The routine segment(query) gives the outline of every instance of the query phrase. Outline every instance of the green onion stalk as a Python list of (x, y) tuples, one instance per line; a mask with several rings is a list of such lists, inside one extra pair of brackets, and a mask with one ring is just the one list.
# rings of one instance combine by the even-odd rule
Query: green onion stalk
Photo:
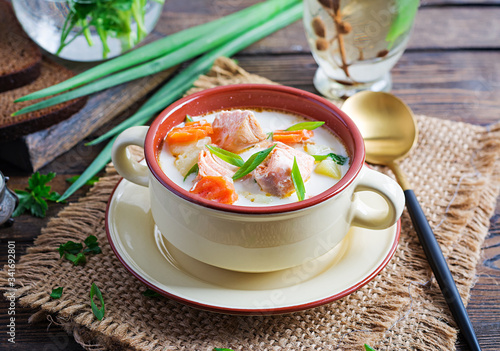
[(216, 20), (186, 29), (157, 40), (149, 44), (134, 49), (134, 50), (106, 62), (100, 64), (86, 71), (60, 83), (24, 96), (14, 101), (17, 102), (27, 101), (42, 98), (60, 93), (77, 87), (108, 75), (136, 65), (142, 63), (158, 58), (176, 50), (209, 33), (219, 28), (231, 25), (253, 12), (264, 10), (262, 2)]
[(102, 141), (107, 138), (112, 137), (112, 138), (97, 157), (78, 179), (76, 182), (71, 185), (58, 201), (62, 201), (66, 199), (104, 168), (107, 163), (111, 160), (111, 152), (112, 146), (117, 134), (126, 129), (132, 126), (137, 126), (146, 124), (152, 117), (171, 103), (183, 95), (186, 90), (190, 88), (200, 75), (207, 72), (211, 67), (216, 59), (221, 56), (231, 56), (255, 42), (288, 25), (300, 19), (302, 15), (302, 4), (298, 3), (279, 13), (265, 22), (247, 31), (239, 36), (202, 56), (173, 78), (155, 93), (136, 113), (104, 135), (95, 141)]
[(235, 19), (204, 36), (198, 38), (174, 51), (150, 61), (90, 83), (86, 85), (48, 99), (23, 108), (12, 114), (13, 116), (31, 112), (70, 100), (84, 96), (130, 81), (157, 73), (193, 58), (205, 52), (216, 48), (242, 35), (259, 24), (264, 23), (278, 13), (292, 4), (297, 3), (297, 0), (270, 0), (261, 4), (258, 10), (252, 11), (242, 18)]

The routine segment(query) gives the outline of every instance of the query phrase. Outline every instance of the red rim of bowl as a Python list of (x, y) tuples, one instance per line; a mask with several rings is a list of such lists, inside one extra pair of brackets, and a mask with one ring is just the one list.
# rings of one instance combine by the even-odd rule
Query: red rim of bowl
[(367, 277), (350, 287), (334, 295), (321, 299), (302, 304), (276, 308), (257, 308), (253, 309), (245, 308), (233, 308), (220, 306), (216, 306), (190, 300), (166, 291), (145, 279), (131, 267), (127, 263), (120, 254), (111, 237), (109, 221), (109, 214), (111, 201), (119, 185), (125, 180), (121, 179), (115, 186), (111, 194), (107, 204), (105, 218), (106, 235), (109, 243), (115, 255), (126, 270), (149, 288), (162, 295), (173, 300), (192, 307), (208, 311), (228, 314), (241, 315), (271, 315), (289, 313), (300, 311), (317, 307), (334, 301), (349, 295), (358, 290), (376, 277), (387, 265), (392, 258), (397, 248), (399, 242), (401, 230), (401, 218), (396, 223), (396, 235), (388, 253), (379, 266), (372, 271)]
[[(260, 84), (242, 84), (223, 86), (209, 89), (190, 95), (179, 100), (162, 111), (152, 124), (147, 134), (144, 147), (146, 162), (153, 176), (166, 188), (178, 196), (188, 201), (208, 208), (228, 212), (250, 214), (267, 214), (288, 212), (303, 209), (320, 203), (332, 197), (341, 192), (352, 183), (362, 168), (365, 158), (365, 151), (363, 138), (353, 121), (335, 105), (320, 96), (298, 89), (284, 86)], [(157, 154), (163, 140), (170, 129), (184, 120), (186, 114), (195, 116), (224, 109), (235, 109), (237, 108), (267, 108), (301, 115), (312, 120), (325, 120), (325, 125), (341, 139), (348, 150), (351, 161), (349, 169), (342, 179), (332, 187), (322, 193), (303, 201), (282, 205), (259, 207), (253, 207), (222, 204), (193, 195), (170, 180), (162, 170), (157, 160)], [(304, 108), (329, 117), (325, 119), (317, 119), (304, 111)], [(236, 105), (229, 106), (222, 103), (225, 97)], [(237, 100), (249, 100), (245, 103), (232, 102), (233, 97)], [(278, 100), (283, 104), (277, 106), (273, 99)], [(262, 99), (252, 104), (252, 99)]]

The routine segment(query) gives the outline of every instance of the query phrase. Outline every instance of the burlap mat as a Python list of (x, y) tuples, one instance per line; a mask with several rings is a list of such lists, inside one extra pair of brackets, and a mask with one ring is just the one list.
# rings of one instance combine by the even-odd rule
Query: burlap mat
[[(231, 316), (201, 311), (164, 298), (149, 298), (142, 295), (145, 287), (122, 267), (107, 243), (104, 226), (105, 208), (111, 191), (119, 178), (112, 167), (108, 167), (106, 174), (80, 202), (70, 204), (51, 221), (17, 265), (16, 280), (20, 285), (16, 292), (20, 304), (41, 310), (30, 321), (47, 318), (59, 324), (88, 350), (210, 350), (214, 347), (227, 347), (236, 350), (360, 350), (364, 342), (380, 350), (453, 350), (457, 335), (453, 322), (420, 248), (407, 213), (403, 214), (401, 239), (398, 250), (390, 263), (373, 281), (349, 296), (327, 305), (306, 311), (277, 316)], [(418, 146), (402, 165), (440, 242), (464, 300), (468, 300), (470, 289), (474, 282), (475, 270), (499, 190), (500, 178), (500, 124), (487, 128), (422, 116), (418, 116), (418, 126), (421, 132)], [(199, 78), (193, 91), (223, 84), (258, 82), (272, 83), (264, 78), (248, 74), (230, 60), (222, 59), (217, 62), (208, 76)], [(75, 267), (68, 261), (59, 259), (57, 247), (68, 240), (81, 241), (92, 233), (98, 237), (104, 253), (91, 256), (86, 265)], [(106, 303), (106, 316), (100, 323), (91, 312), (89, 294), (92, 281), (100, 287)], [(64, 286), (64, 293), (60, 299), (51, 301), (49, 294), (55, 286)], [(0, 286), (8, 290), (7, 275), (4, 270), (0, 275)]]

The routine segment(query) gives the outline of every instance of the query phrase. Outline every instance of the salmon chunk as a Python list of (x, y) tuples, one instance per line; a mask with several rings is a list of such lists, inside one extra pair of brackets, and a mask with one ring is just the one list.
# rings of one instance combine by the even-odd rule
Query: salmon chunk
[(255, 179), (263, 191), (275, 196), (284, 197), (290, 194), (294, 189), (291, 173), (295, 156), (297, 163), (304, 183), (310, 176), (314, 167), (314, 158), (304, 152), (288, 146), (280, 142), (276, 142), (276, 146), (264, 161), (254, 170), (253, 174)]
[(265, 134), (253, 113), (254, 112), (243, 110), (235, 110), (233, 111), (223, 111), (218, 113), (212, 125), (213, 131), (212, 139), (215, 144), (221, 148), (236, 153), (241, 151), (267, 138)]
[(232, 165), (224, 161), (218, 157), (213, 155), (209, 150), (205, 149), (200, 152), (198, 158), (198, 168), (199, 166), (198, 176), (195, 181), (197, 181), (204, 177), (209, 176), (223, 176), (231, 178), (238, 169), (238, 167)]

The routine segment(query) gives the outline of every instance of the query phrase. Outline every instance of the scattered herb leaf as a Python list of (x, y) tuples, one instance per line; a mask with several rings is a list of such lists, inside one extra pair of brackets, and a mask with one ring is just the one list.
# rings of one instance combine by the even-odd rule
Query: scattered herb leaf
[(366, 344), (364, 344), (365, 351), (376, 351), (375, 349), (370, 346)]
[[(94, 282), (92, 284), (90, 292), (90, 296), (91, 308), (94, 315), (98, 320), (102, 320), (105, 314), (105, 305), (101, 292)], [(99, 299), (101, 306), (100, 310), (94, 302), (94, 295), (95, 296)]]
[(297, 195), (299, 201), (303, 201), (305, 197), (305, 188), (304, 183), (295, 157), (294, 156), (294, 160), (291, 174), (293, 183), (296, 191)]
[(194, 121), (190, 115), (186, 114), (185, 121), (186, 122), (194, 122)]
[(74, 265), (75, 266), (86, 263), (86, 257), (83, 253), (79, 253), (76, 255), (69, 253), (65, 253), (65, 258), (72, 262)]
[(239, 179), (247, 175), (263, 162), (264, 160), (274, 148), (277, 145), (275, 144), (270, 147), (266, 149), (253, 154), (248, 159), (233, 176), (232, 179), (235, 180)]
[[(98, 176), (94, 176), (86, 182), (85, 181), (85, 185), (93, 185), (100, 180)], [(72, 184), (77, 181), (80, 177), (80, 175), (77, 175), (66, 179), (67, 182), (71, 184)]]
[(74, 241), (69, 241), (64, 244), (61, 244), (58, 249), (58, 250), (60, 254), (60, 259), (65, 253), (69, 253), (75, 255), (79, 253), (82, 250), (83, 246), (82, 244), (73, 242)]
[(195, 164), (189, 169), (184, 178), (183, 181), (185, 181), (189, 175), (194, 174), (192, 173), (198, 174), (199, 170), (199, 167), (197, 162), (196, 164)]
[(311, 155), (314, 157), (315, 161), (321, 161), (329, 157), (338, 164), (340, 165), (344, 165), (348, 159), (348, 157), (340, 155), (338, 155), (334, 153), (330, 153), (326, 155)]
[(234, 350), (226, 348), (214, 348), (213, 351), (234, 351)]
[(285, 130), (288, 131), (294, 131), (306, 129), (307, 130), (313, 130), (323, 125), (326, 122), (320, 121), (316, 121), (318, 122), (304, 122), (293, 125)]
[(207, 147), (210, 151), (212, 153), (226, 162), (238, 167), (242, 167), (245, 163), (243, 159), (238, 155), (228, 151), (211, 145), (207, 145)]
[(23, 190), (15, 190), (16, 193), (19, 199), (19, 204), (13, 213), (13, 217), (16, 217), (22, 214), (26, 211), (30, 211), (32, 215), (43, 218), (46, 214), (48, 207), (46, 200), (56, 202), (60, 196), (57, 192), (51, 191), (51, 186), (45, 185), (54, 178), (56, 174), (52, 172), (42, 176), (39, 172), (35, 172), (28, 180), (28, 186), (25, 191)]
[(83, 253), (91, 253), (98, 254), (102, 252), (101, 249), (98, 244), (97, 239), (98, 238), (93, 235), (89, 235), (84, 241), (84, 242), (87, 247), (83, 251)]
[(158, 297), (162, 295), (160, 294), (155, 291), (148, 288), (148, 289), (145, 290), (142, 294), (143, 296), (150, 297)]
[(50, 296), (52, 299), (58, 299), (62, 296), (63, 288), (64, 287), (56, 287), (58, 288), (54, 288), (51, 293)]

